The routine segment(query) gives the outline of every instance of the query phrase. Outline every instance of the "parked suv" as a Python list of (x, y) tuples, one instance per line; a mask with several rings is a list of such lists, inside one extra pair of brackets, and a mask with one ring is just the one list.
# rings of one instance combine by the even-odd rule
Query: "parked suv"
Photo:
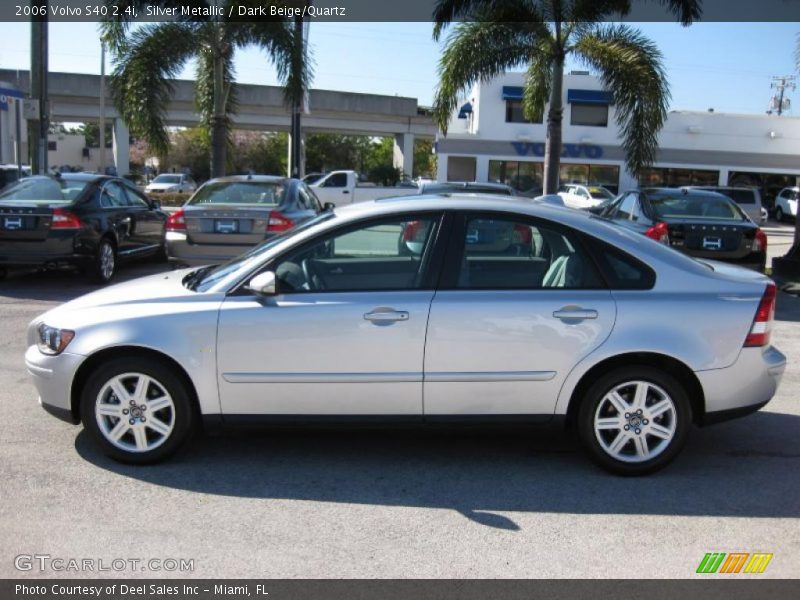
[(800, 188), (796, 187), (786, 187), (776, 196), (775, 203), (775, 218), (779, 221), (783, 221), (788, 216), (792, 218), (796, 218), (797, 212), (798, 197), (800, 194)]
[(763, 224), (766, 220), (765, 212), (762, 208), (761, 192), (756, 187), (733, 186), (685, 186), (686, 189), (694, 189), (711, 191), (723, 194), (732, 199), (747, 215), (754, 223)]

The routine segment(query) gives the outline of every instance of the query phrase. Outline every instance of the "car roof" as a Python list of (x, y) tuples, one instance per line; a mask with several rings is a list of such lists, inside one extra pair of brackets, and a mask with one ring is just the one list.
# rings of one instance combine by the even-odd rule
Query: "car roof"
[(420, 186), (421, 188), (443, 186), (441, 187), (459, 187), (463, 188), (476, 187), (481, 187), (489, 189), (496, 189), (501, 190), (514, 189), (505, 184), (490, 182), (479, 182), (471, 181), (473, 182), (459, 181), (449, 181), (447, 182), (423, 182)]
[(695, 197), (722, 198), (730, 200), (728, 196), (712, 190), (696, 188), (686, 186), (682, 187), (653, 187), (643, 188), (639, 191), (643, 192), (649, 196), (672, 195), (683, 195)]
[(245, 175), (233, 175), (220, 177), (208, 180), (205, 184), (214, 183), (256, 182), (267, 183), (283, 183), (300, 180), (280, 176), (266, 175), (249, 174)]

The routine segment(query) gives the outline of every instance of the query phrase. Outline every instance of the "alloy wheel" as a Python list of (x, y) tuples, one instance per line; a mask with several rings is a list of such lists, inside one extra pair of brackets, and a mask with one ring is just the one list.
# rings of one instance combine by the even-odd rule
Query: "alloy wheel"
[(159, 447), (169, 439), (175, 425), (175, 405), (165, 386), (151, 376), (136, 372), (130, 372), (115, 376), (107, 381), (101, 388), (97, 396), (94, 409), (96, 421), (103, 436), (115, 447), (128, 452), (147, 452)]
[(615, 460), (627, 463), (640, 463), (651, 460), (666, 450), (675, 436), (678, 423), (675, 402), (664, 389), (650, 382), (638, 380), (620, 383), (606, 393), (599, 403), (594, 414), (593, 424), (595, 437), (603, 451)]
[(114, 251), (111, 245), (106, 242), (101, 245), (100, 252), (100, 273), (104, 280), (110, 279), (113, 274), (115, 266), (115, 260)]

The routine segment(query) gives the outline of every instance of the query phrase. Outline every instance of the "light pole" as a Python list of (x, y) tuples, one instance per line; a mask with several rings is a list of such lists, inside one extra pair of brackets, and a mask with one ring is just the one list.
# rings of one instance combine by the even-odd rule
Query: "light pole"
[(49, 120), (49, 106), (47, 82), (48, 76), (48, 20), (47, 13), (49, 9), (47, 0), (41, 3), (44, 7), (44, 11), (38, 16), (31, 19), (31, 61), (30, 84), (30, 97), (38, 103), (38, 118), (32, 119), (28, 122), (28, 132), (32, 173), (37, 174), (46, 174), (48, 170), (48, 142)]

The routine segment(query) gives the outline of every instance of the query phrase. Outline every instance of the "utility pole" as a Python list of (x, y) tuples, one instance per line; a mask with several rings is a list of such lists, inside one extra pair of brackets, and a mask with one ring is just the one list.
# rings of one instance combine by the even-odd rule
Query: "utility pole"
[(101, 174), (105, 174), (106, 158), (105, 125), (106, 120), (105, 107), (105, 41), (101, 41), (100, 87), (99, 110), (99, 166), (98, 170)]
[(770, 109), (766, 112), (771, 115), (774, 110), (779, 117), (790, 106), (788, 98), (784, 99), (786, 89), (796, 90), (795, 76), (774, 76), (770, 85), (770, 89), (777, 89), (777, 94), (770, 100)]
[(49, 9), (47, 0), (43, 0), (42, 4), (44, 9), (40, 15), (31, 19), (31, 62), (30, 85), (30, 98), (38, 102), (38, 119), (33, 119), (28, 122), (28, 135), (29, 139), (32, 174), (46, 174), (48, 170), (48, 141), (49, 121), (48, 78), (48, 20), (47, 13)]

